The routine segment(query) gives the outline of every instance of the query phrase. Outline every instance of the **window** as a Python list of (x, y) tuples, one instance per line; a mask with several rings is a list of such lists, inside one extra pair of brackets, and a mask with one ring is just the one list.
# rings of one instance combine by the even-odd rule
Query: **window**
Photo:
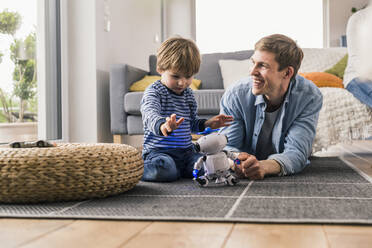
[(61, 139), (61, 120), (60, 45), (59, 35), (60, 31), (59, 16), (59, 0), (1, 0), (0, 5), (0, 144), (16, 140), (20, 141), (33, 140), (40, 138), (47, 139)]
[(304, 48), (306, 47), (317, 48), (323, 47), (323, 0), (304, 0), (300, 1), (292, 0), (262, 0), (258, 1), (236, 0), (225, 1), (223, 0), (196, 0), (196, 41), (202, 53), (223, 52), (253, 49), (256, 42), (264, 36), (276, 33), (280, 33), (288, 36), (297, 41), (300, 46)]

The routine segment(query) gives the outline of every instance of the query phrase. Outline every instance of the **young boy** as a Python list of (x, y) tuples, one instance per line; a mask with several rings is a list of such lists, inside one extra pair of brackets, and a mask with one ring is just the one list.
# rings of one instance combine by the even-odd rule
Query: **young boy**
[(224, 115), (217, 115), (208, 120), (204, 119), (200, 119), (197, 115), (197, 105), (192, 90), (188, 87), (191, 85), (193, 77), (199, 70), (201, 60), (199, 51), (195, 44), (192, 40), (177, 37), (170, 38), (161, 44), (157, 54), (157, 70), (161, 75), (161, 79), (155, 82), (145, 90), (141, 103), (141, 110), (144, 128), (144, 142), (143, 146), (144, 172), (142, 180), (147, 181), (155, 181), (159, 182), (174, 181), (182, 177), (191, 178), (194, 164), (201, 155), (197, 153), (194, 149), (191, 138), (191, 132), (196, 132), (203, 131), (206, 127), (217, 128), (227, 126), (234, 119), (230, 116)]

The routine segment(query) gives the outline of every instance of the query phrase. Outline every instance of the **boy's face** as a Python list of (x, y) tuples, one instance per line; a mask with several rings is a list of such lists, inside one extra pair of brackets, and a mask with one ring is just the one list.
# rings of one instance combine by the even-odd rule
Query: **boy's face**
[(161, 75), (161, 82), (174, 92), (177, 94), (182, 94), (182, 93), (185, 89), (191, 85), (193, 78), (193, 76), (189, 77), (185, 77), (185, 76), (179, 73), (177, 73), (171, 70), (167, 70), (163, 71), (160, 70), (158, 71)]

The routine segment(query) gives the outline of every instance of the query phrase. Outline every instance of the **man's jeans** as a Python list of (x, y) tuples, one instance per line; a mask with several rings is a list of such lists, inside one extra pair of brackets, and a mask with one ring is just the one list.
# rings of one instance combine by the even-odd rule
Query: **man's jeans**
[[(168, 182), (175, 181), (181, 178), (192, 178), (192, 173), (194, 164), (202, 155), (195, 151), (194, 146), (186, 149), (171, 149), (153, 150), (148, 152), (144, 152), (143, 156), (144, 162), (144, 172), (143, 176), (141, 180), (145, 181), (164, 182)], [(202, 171), (199, 173), (203, 173)]]
[(368, 80), (364, 80), (359, 78), (354, 78), (354, 79), (350, 81), (347, 85), (346, 89), (350, 92), (358, 99), (363, 103), (367, 105), (372, 108), (372, 81)]

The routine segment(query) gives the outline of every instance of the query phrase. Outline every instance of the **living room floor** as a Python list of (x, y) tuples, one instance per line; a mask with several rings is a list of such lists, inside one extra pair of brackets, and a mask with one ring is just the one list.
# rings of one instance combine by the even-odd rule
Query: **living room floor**
[[(54, 220), (38, 219), (24, 219), (0, 218), (0, 233), (1, 247), (103, 247), (107, 248), (114, 247), (250, 247), (340, 247), (371, 247), (372, 241), (372, 226), (365, 225), (331, 225), (309, 224), (252, 224), (230, 223), (182, 222), (148, 221), (129, 221), (77, 220), (59, 219)], [(366, 141), (356, 141), (348, 144), (336, 145), (320, 156), (334, 156), (341, 155), (349, 162), (360, 169), (372, 178), (372, 140)]]

